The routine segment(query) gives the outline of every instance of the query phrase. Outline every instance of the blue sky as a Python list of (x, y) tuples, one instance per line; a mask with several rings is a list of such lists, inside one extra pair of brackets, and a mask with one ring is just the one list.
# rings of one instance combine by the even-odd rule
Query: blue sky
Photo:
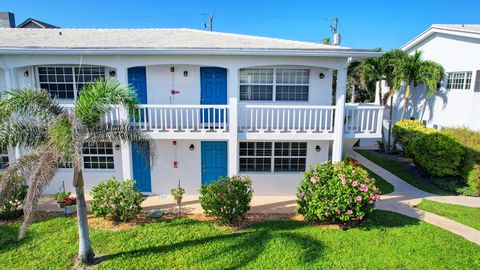
[(339, 20), (339, 31), (342, 35), (342, 45), (351, 47), (368, 49), (378, 47), (387, 49), (399, 47), (435, 23), (480, 23), (480, 0), (422, 0), (384, 1), (364, 0), (350, 1), (346, 0), (314, 1), (292, 0), (259, 1), (229, 0), (136, 0), (132, 1), (108, 0), (81, 0), (77, 1), (65, 0), (46, 0), (42, 1), (24, 0), (0, 0), (0, 10), (14, 12), (18, 24), (29, 16), (61, 27), (86, 28), (108, 28), (179, 27), (203, 29), (210, 13), (214, 12), (214, 30), (218, 31), (274, 37), (315, 42), (320, 42), (323, 38), (331, 36), (329, 25), (333, 23), (327, 19), (337, 16)]

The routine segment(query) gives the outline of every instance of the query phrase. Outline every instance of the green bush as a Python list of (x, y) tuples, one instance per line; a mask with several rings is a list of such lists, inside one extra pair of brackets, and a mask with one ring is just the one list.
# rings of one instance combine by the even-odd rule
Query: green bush
[(467, 184), (471, 193), (467, 195), (480, 196), (480, 164), (475, 164), (469, 173), (467, 177)]
[(373, 178), (369, 178), (368, 172), (353, 162), (346, 161), (337, 163), (326, 162), (310, 168), (305, 172), (297, 191), (297, 203), (299, 206), (298, 213), (303, 215), (306, 220), (317, 221), (327, 221), (333, 223), (355, 221), (361, 220), (375, 208), (375, 204), (379, 197), (379, 191)]
[(456, 176), (460, 175), (460, 167), (464, 153), (464, 151), (460, 144), (453, 139), (438, 132), (428, 134), (424, 134), (413, 141), (412, 148), (415, 163), (419, 165), (426, 173), (432, 176), (439, 176), (443, 177), (450, 176)]
[(434, 129), (428, 129), (423, 126), (421, 122), (414, 120), (403, 120), (394, 124), (392, 131), (396, 144), (397, 142), (402, 148), (405, 156), (412, 157), (412, 145), (414, 141), (423, 135), (427, 133), (431, 133), (435, 131)]
[(226, 177), (210, 183), (201, 187), (199, 200), (202, 207), (207, 215), (214, 216), (222, 223), (233, 225), (237, 224), (239, 220), (244, 220), (247, 212), (250, 210), (250, 203), (253, 195), (252, 184), (251, 180), (245, 176), (235, 176), (231, 177)]
[(116, 221), (127, 221), (136, 217), (141, 210), (141, 204), (144, 199), (141, 192), (136, 189), (134, 180), (117, 181), (115, 177), (112, 178), (100, 183), (92, 189), (91, 193), (93, 198), (92, 203), (92, 210), (94, 215), (104, 217)]
[[(8, 220), (17, 218), (23, 215), (23, 211), (20, 207), (25, 199), (27, 194), (28, 187), (25, 183), (25, 181), (22, 177), (15, 175), (14, 178), (9, 181), (10, 184), (7, 188), (9, 189), (8, 196), (4, 197), (5, 198), (0, 198), (2, 201), (0, 211), (0, 219)], [(0, 181), (5, 181), (3, 173), (0, 177)]]

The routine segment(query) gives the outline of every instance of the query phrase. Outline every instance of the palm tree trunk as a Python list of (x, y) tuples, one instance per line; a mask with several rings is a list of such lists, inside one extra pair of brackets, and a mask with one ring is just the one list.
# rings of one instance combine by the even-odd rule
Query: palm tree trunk
[(391, 140), (392, 130), (393, 112), (393, 97), (394, 93), (391, 93), (390, 96), (390, 105), (389, 120), (388, 137), (388, 143), (387, 148), (388, 146), (388, 152), (392, 151)]
[(74, 164), (74, 174), (73, 185), (74, 185), (77, 198), (77, 218), (78, 222), (79, 244), (79, 250), (77, 258), (79, 262), (87, 265), (92, 264), (95, 255), (91, 246), (89, 237), (88, 226), (87, 212), (84, 191), (84, 187), (83, 174), (78, 164)]
[(410, 91), (410, 82), (407, 86), (406, 92), (405, 95), (403, 107), (401, 120), (404, 120), (406, 111), (407, 104), (409, 99)]

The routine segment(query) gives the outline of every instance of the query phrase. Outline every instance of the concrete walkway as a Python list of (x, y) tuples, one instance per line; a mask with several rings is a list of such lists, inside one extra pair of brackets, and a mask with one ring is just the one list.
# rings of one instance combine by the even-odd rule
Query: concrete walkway
[(480, 207), (480, 198), (476, 197), (458, 196), (441, 196), (422, 191), (412, 186), (398, 177), (354, 151), (350, 151), (349, 156), (359, 161), (364, 166), (384, 179), (393, 185), (395, 189), (393, 193), (382, 195), (381, 200), (377, 205), (378, 209), (393, 211), (408, 216), (422, 220), (431, 224), (445, 229), (479, 245), (480, 245), (480, 231), (444, 217), (415, 208), (413, 207), (420, 203), (422, 199), (426, 199), (443, 203), (453, 204), (474, 207)]

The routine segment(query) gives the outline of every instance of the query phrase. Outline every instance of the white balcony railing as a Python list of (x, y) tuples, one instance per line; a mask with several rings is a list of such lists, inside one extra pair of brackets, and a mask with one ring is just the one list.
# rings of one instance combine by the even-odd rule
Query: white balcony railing
[[(335, 106), (271, 105), (238, 104), (238, 115), (229, 115), (237, 110), (230, 110), (232, 105), (169, 105), (141, 104), (135, 112), (135, 116), (129, 118), (131, 123), (147, 133), (158, 134), (157, 138), (175, 138), (180, 134), (196, 133), (205, 134), (202, 138), (210, 138), (208, 134), (217, 134), (222, 136), (231, 130), (238, 130), (242, 135), (251, 134), (253, 139), (267, 139), (270, 134), (291, 134), (288, 138), (311, 139), (332, 139), (334, 131)], [(344, 131), (345, 137), (354, 138), (380, 138), (383, 116), (383, 107), (374, 105), (352, 104), (345, 104), (345, 112)], [(119, 107), (114, 107), (111, 111), (103, 116), (103, 120), (110, 123), (127, 119), (126, 112)], [(229, 117), (237, 118), (238, 127), (230, 127)], [(61, 104), (67, 112), (72, 112), (73, 104)]]
[(160, 132), (210, 132), (224, 132), (228, 131), (228, 126), (227, 122), (229, 110), (229, 105), (165, 105), (143, 104), (137, 109), (135, 117), (132, 119), (132, 123), (136, 125), (141, 129), (145, 131)]
[(381, 133), (383, 117), (383, 106), (373, 105), (351, 104), (347, 104), (345, 107), (345, 122), (344, 131), (347, 135), (360, 138), (363, 137), (378, 137)]
[(335, 106), (319, 106), (285, 105), (239, 105), (239, 131), (246, 133), (250, 132), (263, 133), (333, 133), (334, 114)]

